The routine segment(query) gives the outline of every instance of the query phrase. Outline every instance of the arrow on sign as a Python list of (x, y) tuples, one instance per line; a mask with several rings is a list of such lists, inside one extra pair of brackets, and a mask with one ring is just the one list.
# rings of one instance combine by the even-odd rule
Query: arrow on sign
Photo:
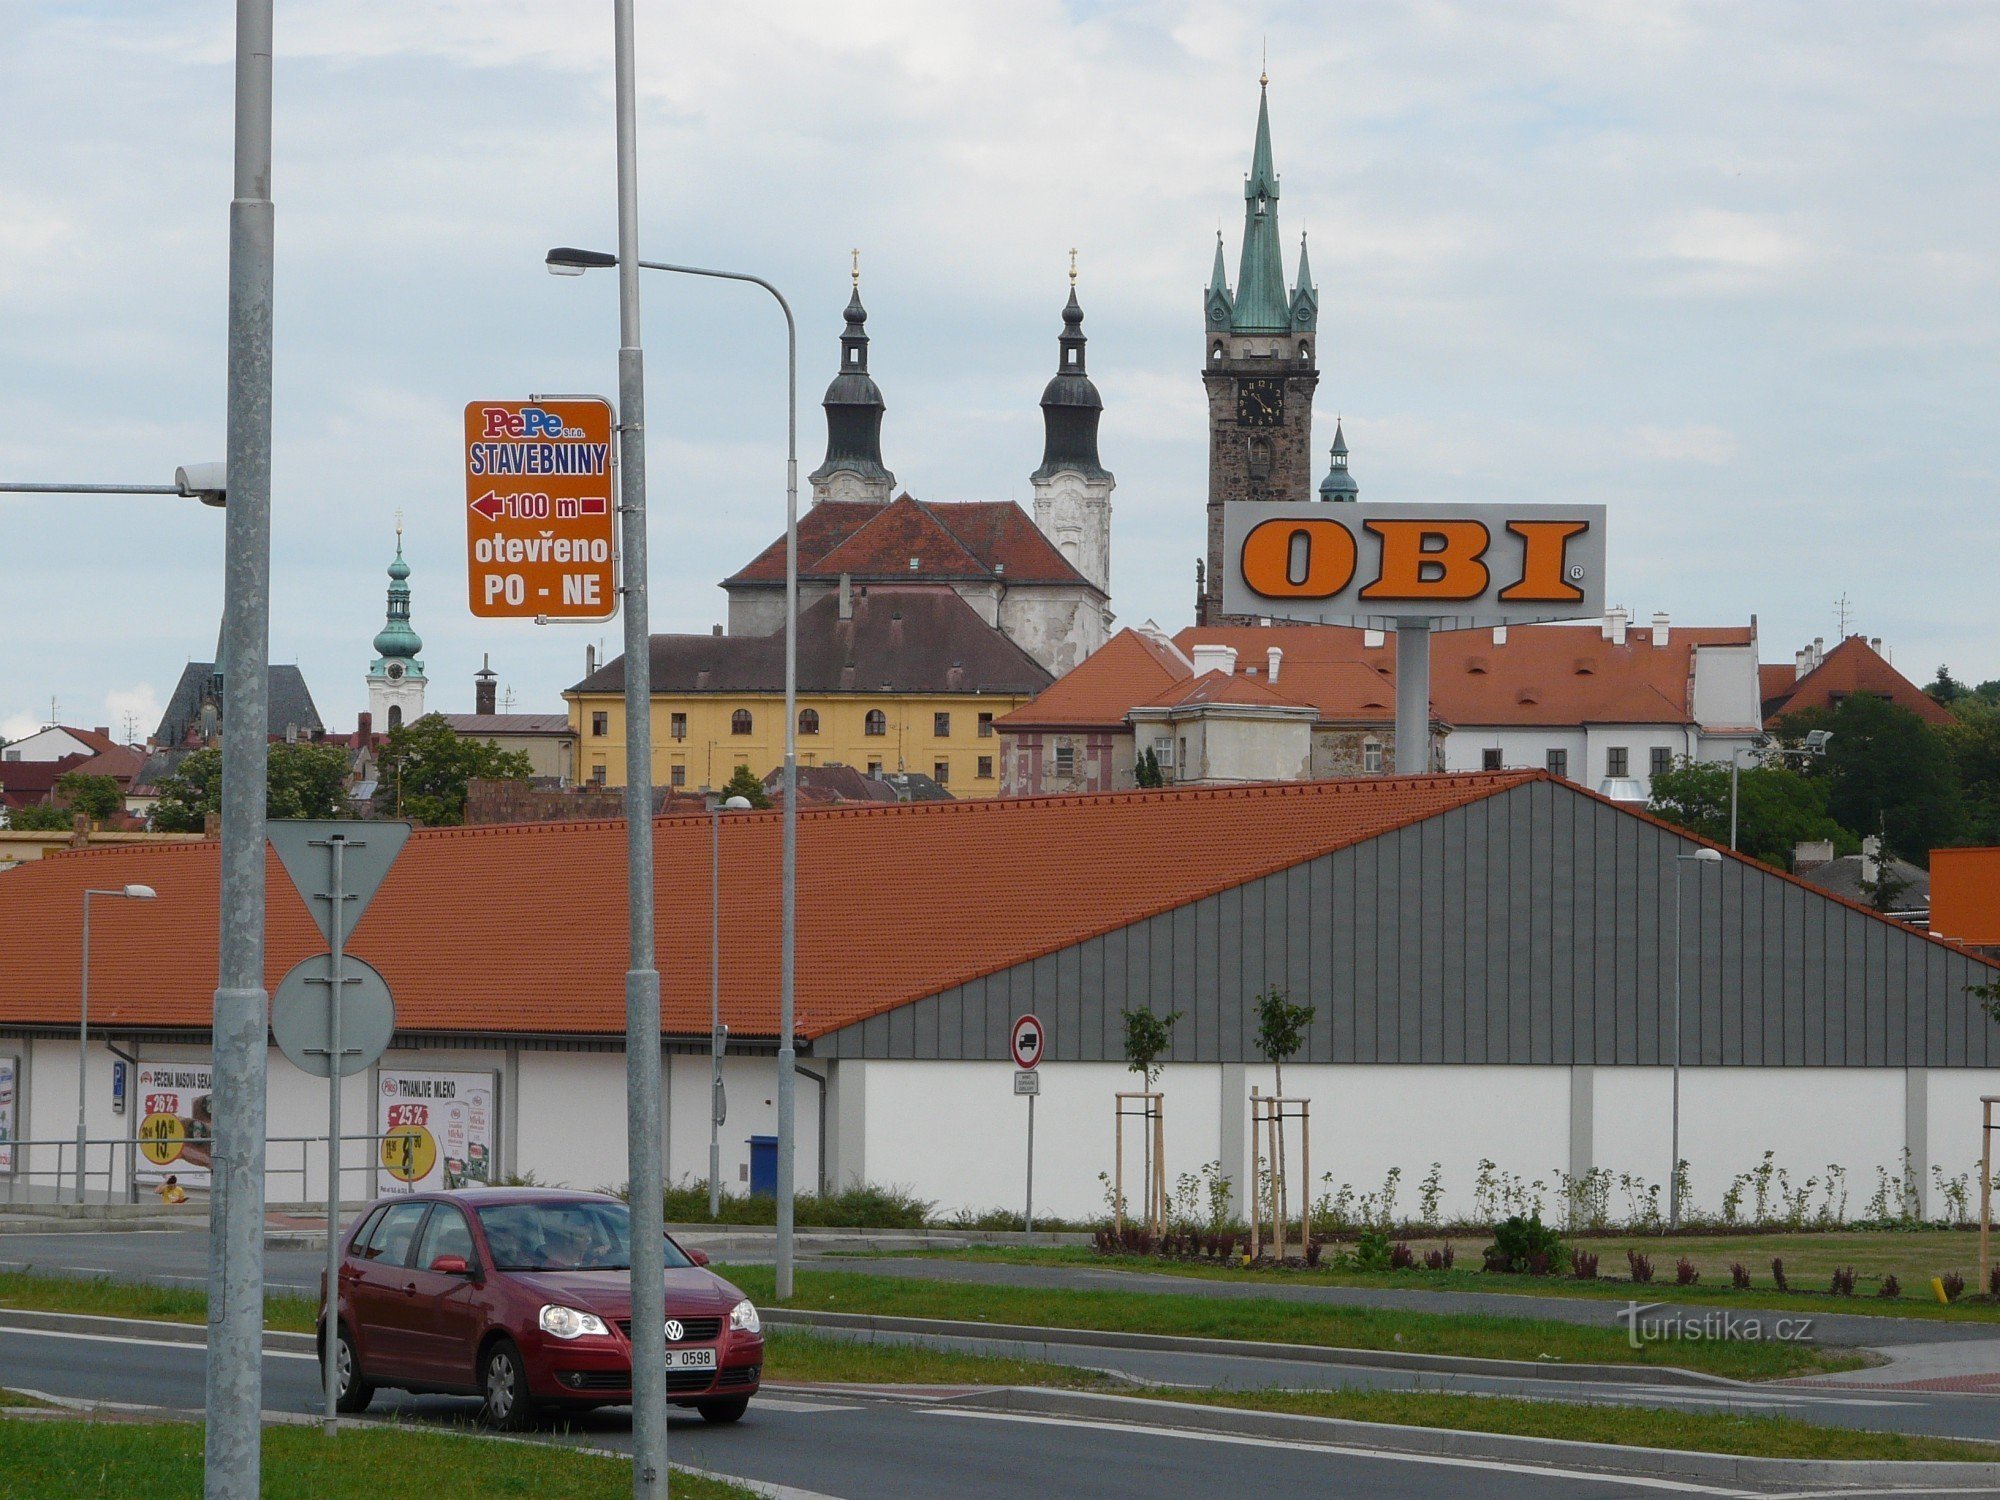
[(504, 508), (504, 502), (490, 489), (486, 494), (470, 503), (470, 509), (489, 521), (496, 519)]

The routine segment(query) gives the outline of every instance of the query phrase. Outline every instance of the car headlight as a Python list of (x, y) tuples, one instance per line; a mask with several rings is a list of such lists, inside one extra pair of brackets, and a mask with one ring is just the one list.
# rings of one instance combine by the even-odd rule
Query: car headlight
[(761, 1334), (761, 1322), (757, 1310), (752, 1302), (746, 1299), (741, 1301), (732, 1308), (729, 1318), (731, 1330), (754, 1334)]
[(606, 1336), (609, 1331), (604, 1321), (592, 1313), (563, 1305), (545, 1305), (540, 1309), (539, 1324), (542, 1331), (560, 1339), (569, 1340), (588, 1335)]

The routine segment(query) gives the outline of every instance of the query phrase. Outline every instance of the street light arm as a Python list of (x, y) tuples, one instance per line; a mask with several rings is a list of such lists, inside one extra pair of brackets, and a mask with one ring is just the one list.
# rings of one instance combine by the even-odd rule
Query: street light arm
[(13, 482), (0, 482), (0, 492), (43, 494), (103, 495), (114, 494), (179, 496), (183, 492), (174, 485), (149, 485)]

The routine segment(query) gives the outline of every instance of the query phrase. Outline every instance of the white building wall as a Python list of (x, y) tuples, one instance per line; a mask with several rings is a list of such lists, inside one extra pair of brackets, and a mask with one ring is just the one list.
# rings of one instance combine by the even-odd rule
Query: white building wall
[[(1924, 1069), (1920, 1086), (1925, 1099), (1926, 1157), (1950, 1179), (1968, 1174), (1971, 1210), (1976, 1220), (1979, 1193), (1981, 1096), (2000, 1098), (2000, 1070)], [(1925, 1213), (1942, 1216), (1951, 1212), (1926, 1167), (1921, 1168)], [(1996, 1177), (2000, 1177), (2000, 1134), (1992, 1141)], [(1994, 1107), (1995, 1122), (2000, 1125), (2000, 1105)], [(1996, 1199), (2000, 1201), (2000, 1188), (1996, 1188)]]

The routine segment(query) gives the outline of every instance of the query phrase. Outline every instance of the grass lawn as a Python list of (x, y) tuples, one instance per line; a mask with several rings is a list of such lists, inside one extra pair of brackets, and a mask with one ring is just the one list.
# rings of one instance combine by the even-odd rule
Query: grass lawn
[[(17, 1272), (0, 1272), (0, 1307), (201, 1324), (207, 1320), (207, 1297), (204, 1289), (167, 1288), (95, 1278), (59, 1277)], [(316, 1329), (317, 1301), (299, 1297), (278, 1296), (266, 1298), (266, 1326), (272, 1330), (311, 1333)]]
[[(485, 1500), (489, 1497), (563, 1496), (567, 1500), (622, 1500), (633, 1492), (630, 1460), (573, 1453), (552, 1445), (526, 1445), (385, 1427), (346, 1432), (329, 1441), (314, 1427), (278, 1426), (263, 1429), (263, 1500), (315, 1500), (328, 1495), (394, 1495), (418, 1488), (427, 1500)], [(156, 1500), (199, 1497), (203, 1493), (202, 1430), (198, 1425), (53, 1420), (0, 1420), (0, 1467), (7, 1495), (25, 1500), (69, 1500), (78, 1495), (144, 1495)], [(752, 1490), (676, 1473), (672, 1490), (684, 1500), (749, 1500)]]
[(0, 1407), (45, 1407), (47, 1403), (16, 1391), (0, 1388)]
[[(1254, 1299), (1207, 1300), (1196, 1298), (1134, 1296), (1110, 1292), (926, 1282), (842, 1272), (801, 1271), (788, 1308), (1203, 1337), (1233, 1338), (1409, 1352), (1579, 1363), (1678, 1366), (1741, 1379), (1761, 1379), (1862, 1367), (1867, 1361), (1859, 1355), (1798, 1344), (1767, 1342), (1648, 1343), (1634, 1350), (1608, 1310), (1603, 1328), (1510, 1317), (1418, 1313)], [(772, 1300), (771, 1267), (717, 1268), (759, 1302)]]
[(845, 1383), (923, 1385), (1016, 1385), (1101, 1390), (1130, 1390), (1129, 1385), (1086, 1370), (1054, 1363), (991, 1357), (905, 1345), (860, 1342), (794, 1328), (767, 1328), (766, 1379), (830, 1384)]
[[(1977, 1235), (1960, 1232), (1918, 1231), (1906, 1233), (1810, 1233), (1729, 1237), (1580, 1237), (1571, 1243), (1600, 1256), (1599, 1280), (1488, 1275), (1476, 1270), (1485, 1241), (1453, 1240), (1458, 1266), (1451, 1272), (1273, 1269), (1131, 1257), (1106, 1258), (1088, 1247), (979, 1246), (953, 1250), (898, 1252), (901, 1257), (1122, 1269), (1200, 1279), (1585, 1297), (1617, 1301), (1715, 1301), (1796, 1312), (1829, 1312), (1970, 1321), (2000, 1321), (2000, 1300), (1976, 1296)], [(1954, 1271), (1966, 1278), (1967, 1295), (1949, 1307), (1938, 1303), (1928, 1286), (1931, 1276)], [(1857, 1273), (1857, 1295), (1837, 1298), (1827, 1291), (1833, 1268), (1852, 1267)], [(1651, 1257), (1655, 1280), (1639, 1286), (1629, 1280), (1628, 1249)], [(1675, 1261), (1682, 1256), (1693, 1262), (1701, 1278), (1693, 1287), (1675, 1285)], [(1750, 1290), (1733, 1290), (1729, 1266), (1740, 1260), (1753, 1276)], [(1777, 1293), (1771, 1271), (1772, 1257), (1783, 1257), (1791, 1293)], [(1894, 1273), (1901, 1281), (1900, 1297), (1876, 1297), (1883, 1275)], [(1410, 1240), (1419, 1257), (1443, 1240)], [(2000, 1262), (2000, 1237), (1996, 1237), (1996, 1262)]]

